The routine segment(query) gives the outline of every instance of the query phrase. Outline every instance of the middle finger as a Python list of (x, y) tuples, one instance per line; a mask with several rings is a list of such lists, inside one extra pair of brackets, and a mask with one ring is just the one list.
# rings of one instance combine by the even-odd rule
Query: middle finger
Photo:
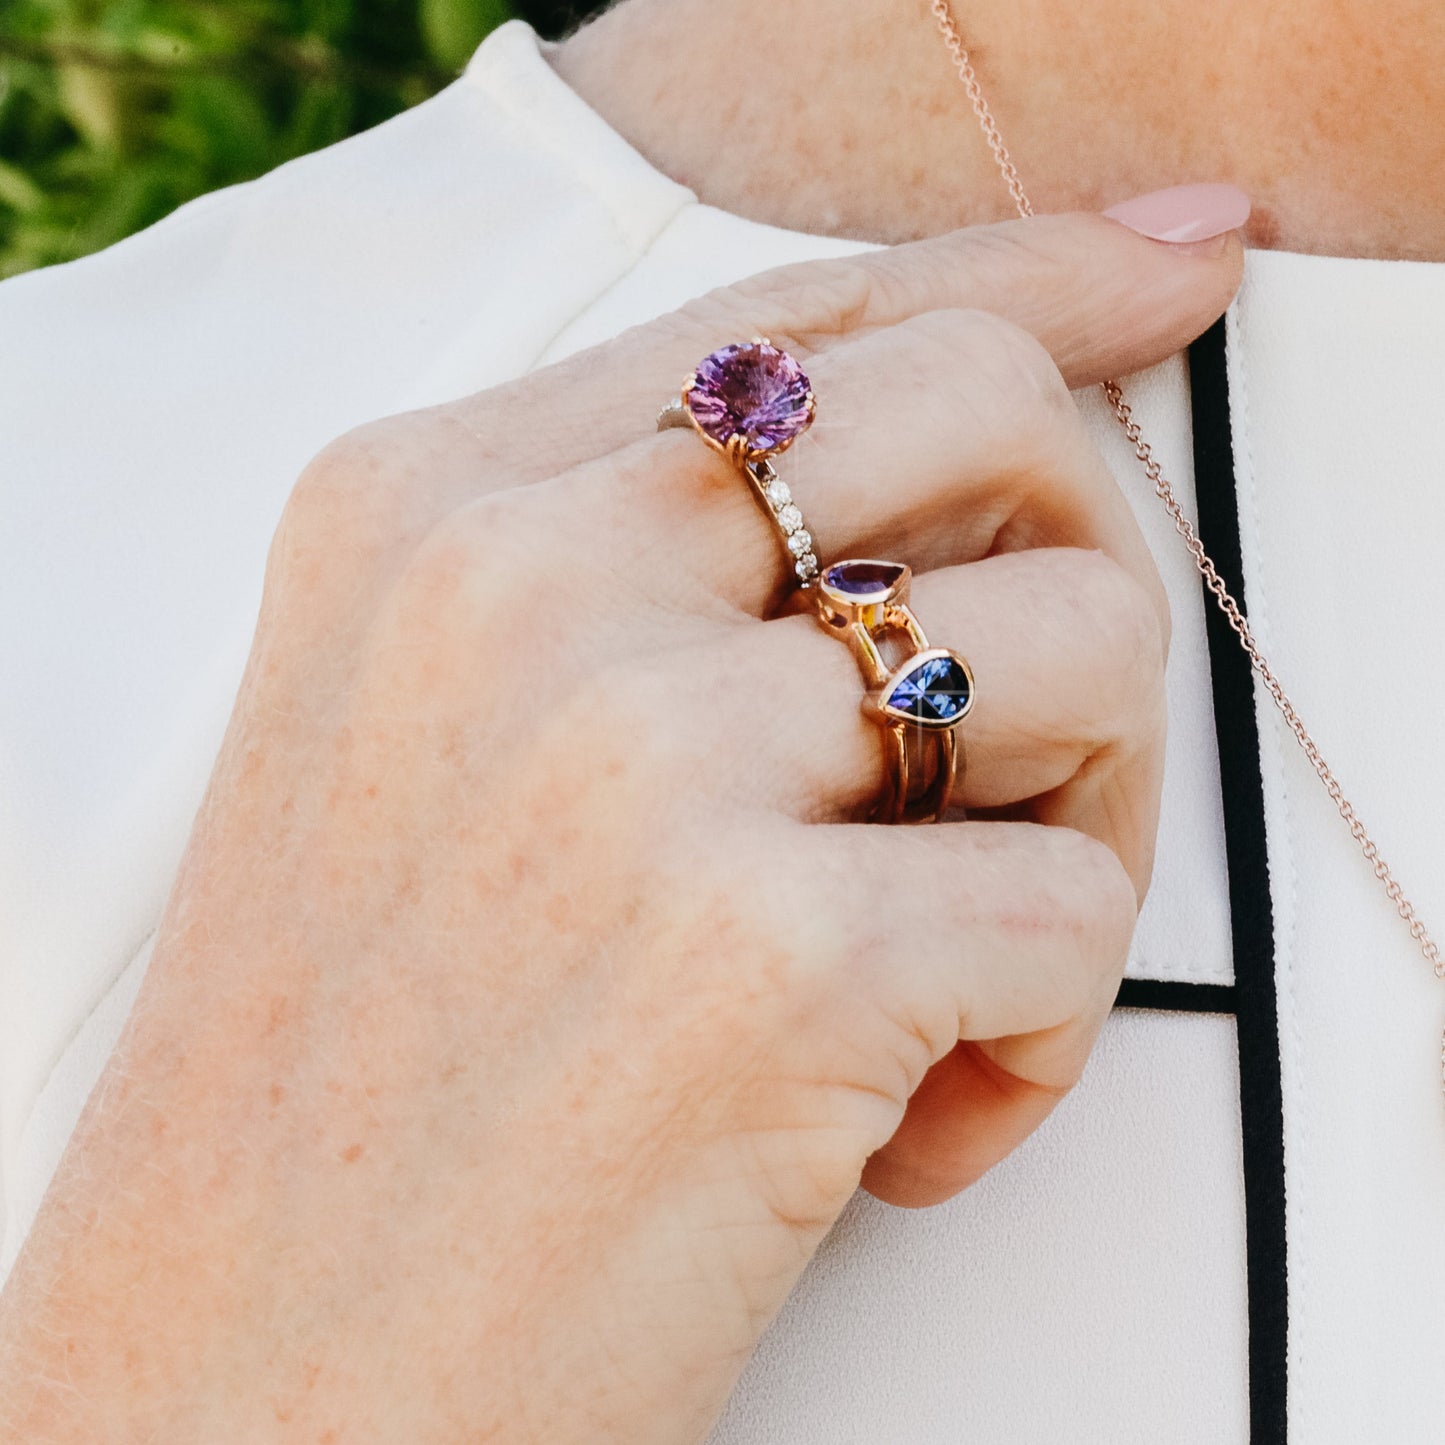
[[(1089, 436), (1061, 374), (1043, 347), (1019, 327), (981, 311), (944, 311), (925, 314), (815, 357), (811, 377), (818, 404), (818, 420), (774, 463), (823, 566), (842, 557), (880, 555), (906, 561), (919, 573), (996, 553), (1046, 545), (1099, 549), (1128, 571), (1152, 598), (1161, 632), (1167, 632), (1167, 607), (1155, 567), (1133, 513)], [(725, 458), (686, 430), (652, 436), (582, 470), (605, 469), (604, 483), (631, 519), (623, 541), (656, 559), (659, 534), (677, 543), (666, 555), (707, 591), (754, 615), (770, 615), (795, 586), (790, 559), (748, 484)]]

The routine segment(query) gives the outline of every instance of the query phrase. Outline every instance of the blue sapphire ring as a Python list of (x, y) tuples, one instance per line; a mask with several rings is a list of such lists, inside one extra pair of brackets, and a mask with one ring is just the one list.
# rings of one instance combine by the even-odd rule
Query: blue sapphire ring
[[(950, 649), (931, 647), (907, 599), (912, 572), (904, 564), (855, 558), (824, 569), (814, 591), (817, 618), (824, 629), (851, 644), (868, 688), (865, 709), (884, 729), (888, 784), (869, 819), (889, 823), (942, 820), (963, 768), (964, 748), (956, 729), (974, 705), (974, 677), (966, 660)], [(905, 639), (909, 650), (893, 663), (884, 653)], [(916, 770), (925, 774), (915, 788), (910, 777)]]

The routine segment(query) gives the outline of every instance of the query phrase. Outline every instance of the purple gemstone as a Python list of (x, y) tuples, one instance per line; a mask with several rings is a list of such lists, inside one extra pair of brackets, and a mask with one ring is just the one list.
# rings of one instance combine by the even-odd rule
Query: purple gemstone
[(791, 355), (765, 342), (728, 345), (706, 356), (696, 369), (694, 385), (686, 393), (686, 404), (704, 433), (725, 447), (732, 436), (741, 434), (752, 452), (773, 452), (783, 449), (808, 427), (811, 421), (808, 378)]
[(839, 592), (861, 596), (884, 592), (894, 586), (904, 574), (905, 569), (902, 564), (871, 561), (846, 561), (830, 567), (823, 577), (828, 586)]

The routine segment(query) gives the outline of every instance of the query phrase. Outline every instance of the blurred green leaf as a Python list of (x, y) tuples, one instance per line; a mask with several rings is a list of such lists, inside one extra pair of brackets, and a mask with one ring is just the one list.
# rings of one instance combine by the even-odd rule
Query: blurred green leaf
[(113, 243), (208, 190), (250, 178), (290, 159), (378, 123), (448, 84), (490, 30), (516, 12), (508, 0), (0, 0), (0, 277), (73, 258)]
[(484, 36), (509, 16), (509, 7), (501, 0), (420, 0), (419, 14), (422, 35), (429, 53), (439, 66), (452, 70), (460, 70), (467, 62)]
[(18, 211), (32, 212), (40, 209), (44, 203), (44, 194), (29, 176), (15, 166), (0, 162), (0, 204)]

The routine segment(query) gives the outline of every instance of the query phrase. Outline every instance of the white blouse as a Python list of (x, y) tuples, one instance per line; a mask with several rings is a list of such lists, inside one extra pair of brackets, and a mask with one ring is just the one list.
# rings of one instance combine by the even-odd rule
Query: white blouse
[[(101, 255), (0, 285), (0, 1181), (7, 1271), (129, 1008), (236, 690), (254, 622), (267, 543), (297, 471), (326, 440), (361, 421), (492, 385), (610, 336), (714, 286), (780, 263), (867, 248), (760, 225), (709, 207), (652, 168), (554, 75), (531, 29), (515, 21), (492, 34), (456, 85), (376, 130), (193, 205)], [(1159, 864), (1130, 963), (1130, 984), (1082, 1084), (1032, 1140), (952, 1204), (912, 1214), (856, 1198), (768, 1334), (713, 1438), (720, 1445), (1245, 1441), (1293, 1442), (1433, 1442), (1445, 1437), (1445, 1125), (1438, 1038), (1445, 998), (1269, 703), (1208, 649), (1200, 587), (1184, 551), (1096, 392), (1078, 398), (1153, 544), (1174, 604), (1169, 750)], [(1445, 797), (1445, 754), (1436, 735), (1444, 671), (1445, 266), (1253, 252), (1228, 321), (1226, 463), (1200, 478), (1239, 534), (1249, 615), (1322, 745), (1428, 919), (1445, 919), (1435, 809)], [(1189, 370), (1179, 357), (1129, 382), (1128, 391), (1187, 507), (1194, 508)]]

